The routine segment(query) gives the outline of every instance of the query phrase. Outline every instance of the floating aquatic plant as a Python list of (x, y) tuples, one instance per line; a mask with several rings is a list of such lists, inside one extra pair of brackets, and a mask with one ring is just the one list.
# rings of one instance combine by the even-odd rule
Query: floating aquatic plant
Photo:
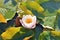
[(0, 39), (3, 40), (59, 40), (60, 38), (60, 34), (59, 36), (60, 32), (59, 29), (60, 31), (60, 1), (58, 0), (0, 0)]

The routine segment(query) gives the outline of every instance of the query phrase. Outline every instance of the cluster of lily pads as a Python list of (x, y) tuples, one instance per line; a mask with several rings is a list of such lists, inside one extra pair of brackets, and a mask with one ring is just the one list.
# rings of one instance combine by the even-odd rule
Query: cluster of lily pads
[(0, 0), (0, 40), (59, 40), (60, 38), (60, 0)]

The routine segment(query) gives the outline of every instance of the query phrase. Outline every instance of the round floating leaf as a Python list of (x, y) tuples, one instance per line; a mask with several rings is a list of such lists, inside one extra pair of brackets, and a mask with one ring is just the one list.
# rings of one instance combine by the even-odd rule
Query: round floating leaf
[(50, 32), (48, 31), (43, 31), (39, 36), (39, 40), (50, 40)]
[(5, 18), (9, 20), (13, 18), (15, 16), (15, 12), (14, 12), (10, 10), (8, 10), (4, 16)]
[(20, 27), (16, 28), (17, 27), (11, 27), (7, 29), (6, 30), (6, 31), (1, 34), (1, 35), (4, 40), (7, 39), (11, 39), (16, 33), (20, 31)]
[(7, 1), (5, 4), (3, 3), (4, 4), (3, 7), (0, 7), (0, 11), (6, 19), (11, 20), (14, 16), (16, 12), (16, 4), (14, 7), (14, 3), (13, 5), (11, 0)]
[(18, 33), (17, 34), (13, 36), (12, 40), (22, 40), (26, 37), (28, 37), (32, 35), (33, 35), (33, 31), (29, 29), (26, 29), (22, 27)]

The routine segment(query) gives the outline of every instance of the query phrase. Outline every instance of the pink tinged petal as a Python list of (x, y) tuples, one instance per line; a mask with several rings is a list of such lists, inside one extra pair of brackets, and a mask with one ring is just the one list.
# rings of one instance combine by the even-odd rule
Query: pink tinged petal
[[(24, 26), (26, 28), (33, 29), (31, 28), (35, 28), (36, 24), (36, 16), (33, 16), (33, 17), (30, 15), (25, 15), (27, 16), (23, 16), (22, 20), (20, 20), (20, 21), (23, 27)], [(32, 18), (32, 23), (28, 24), (25, 22), (26, 18)]]
[(23, 26), (25, 26), (22, 21), (21, 19), (20, 22)]
[(31, 27), (33, 28), (32, 29), (36, 27), (36, 25), (35, 25)]

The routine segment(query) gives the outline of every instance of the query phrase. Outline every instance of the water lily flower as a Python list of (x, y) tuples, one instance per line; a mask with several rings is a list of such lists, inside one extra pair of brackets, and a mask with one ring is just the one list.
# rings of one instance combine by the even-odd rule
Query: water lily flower
[(23, 27), (31, 29), (35, 28), (36, 24), (36, 16), (26, 15), (24, 15), (22, 19), (20, 21)]

